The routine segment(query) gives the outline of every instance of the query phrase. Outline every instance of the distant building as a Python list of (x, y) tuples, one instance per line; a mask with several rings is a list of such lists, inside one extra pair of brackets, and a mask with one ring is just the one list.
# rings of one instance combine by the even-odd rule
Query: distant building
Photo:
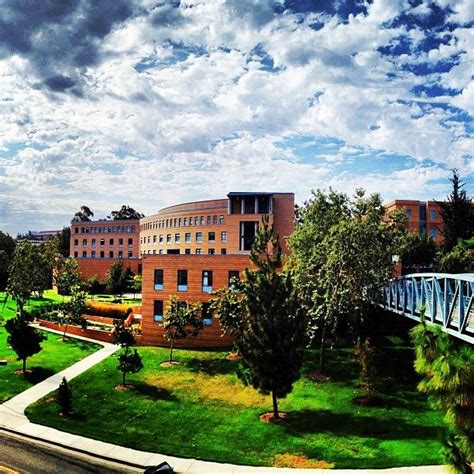
[(29, 241), (32, 245), (39, 245), (48, 240), (54, 237), (62, 232), (61, 230), (46, 230), (44, 231), (29, 231), (25, 236), (21, 236), (16, 240), (25, 240)]
[(394, 200), (384, 205), (388, 214), (397, 209), (404, 209), (408, 220), (408, 230), (410, 233), (425, 234), (432, 237), (437, 244), (443, 243), (443, 237), (441, 232), (444, 227), (443, 221), (441, 217), (439, 205), (434, 201), (402, 200)]

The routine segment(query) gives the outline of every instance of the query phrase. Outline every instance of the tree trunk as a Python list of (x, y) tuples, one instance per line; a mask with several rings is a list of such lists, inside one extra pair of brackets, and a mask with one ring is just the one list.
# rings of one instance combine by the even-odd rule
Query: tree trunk
[(62, 341), (65, 342), (66, 338), (66, 331), (67, 333), (68, 324), (66, 324), (65, 327), (63, 334), (63, 336)]
[(22, 359), (23, 363), (23, 373), (27, 372), (26, 371), (26, 358), (24, 358)]
[(172, 363), (173, 347), (175, 339), (174, 335), (171, 341), (170, 350), (169, 362), (170, 364)]
[(273, 413), (274, 419), (279, 419), (278, 405), (278, 401), (277, 396), (275, 390), (272, 390), (273, 408)]
[(122, 373), (122, 384), (125, 388), (126, 382), (126, 372), (123, 368)]
[(326, 322), (324, 322), (321, 338), (320, 352), (319, 361), (319, 372), (322, 373), (323, 368), (324, 356), (325, 344), (326, 326)]

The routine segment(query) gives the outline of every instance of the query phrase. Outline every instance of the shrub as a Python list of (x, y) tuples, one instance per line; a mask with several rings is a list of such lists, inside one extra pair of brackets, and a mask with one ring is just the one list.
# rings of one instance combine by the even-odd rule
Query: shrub
[(71, 415), (72, 405), (72, 394), (69, 386), (65, 377), (64, 376), (61, 383), (59, 386), (57, 394), (57, 402), (61, 409), (61, 413), (65, 416)]
[(88, 301), (86, 304), (86, 314), (96, 316), (108, 317), (108, 318), (125, 320), (132, 311), (132, 307), (125, 305), (121, 305), (108, 303), (104, 303)]

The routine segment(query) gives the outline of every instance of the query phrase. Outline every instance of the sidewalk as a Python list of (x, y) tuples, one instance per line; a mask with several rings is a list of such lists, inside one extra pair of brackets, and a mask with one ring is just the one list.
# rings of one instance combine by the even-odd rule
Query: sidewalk
[[(70, 380), (97, 364), (118, 350), (119, 346), (78, 336), (69, 336), (98, 344), (104, 347), (93, 354), (14, 397), (0, 406), (0, 428), (76, 451), (94, 455), (108, 460), (121, 462), (139, 467), (153, 466), (167, 460), (177, 473), (243, 474), (319, 474), (331, 472), (349, 474), (448, 474), (448, 469), (443, 466), (430, 466), (395, 468), (379, 470), (369, 469), (348, 470), (298, 469), (243, 466), (216, 463), (182, 458), (135, 450), (72, 434), (29, 422), (24, 414), (25, 408), (56, 389), (64, 376)], [(53, 333), (63, 334), (59, 331), (48, 330)]]

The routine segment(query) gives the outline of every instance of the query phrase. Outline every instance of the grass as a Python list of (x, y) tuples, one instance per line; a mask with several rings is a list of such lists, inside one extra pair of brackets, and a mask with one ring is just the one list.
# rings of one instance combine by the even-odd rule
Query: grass
[(89, 295), (88, 299), (92, 301), (99, 302), (104, 302), (111, 303), (117, 299), (121, 300), (122, 304), (135, 306), (139, 306), (142, 302), (141, 298), (126, 298), (118, 296), (107, 294), (99, 294), (97, 295)]
[[(16, 303), (9, 299), (5, 305), (3, 304), (4, 298), (4, 293), (0, 293), (0, 359), (8, 361), (6, 366), (0, 366), (0, 403), (1, 403), (71, 365), (97, 350), (101, 346), (68, 338), (64, 343), (59, 335), (45, 332), (47, 339), (41, 343), (43, 350), (37, 354), (27, 359), (27, 368), (33, 371), (27, 375), (15, 374), (15, 370), (22, 368), (22, 362), (16, 360), (16, 354), (7, 344), (7, 333), (1, 322), (16, 315)], [(40, 306), (52, 301), (61, 301), (62, 297), (51, 291), (47, 291), (43, 299), (33, 298), (29, 301), (29, 306)]]
[(430, 408), (424, 397), (416, 391), (416, 378), (412, 368), (412, 351), (406, 347), (391, 344), (381, 349), (378, 357), (381, 404), (375, 407), (361, 407), (353, 404), (351, 399), (359, 394), (354, 387), (358, 377), (351, 350), (328, 351), (328, 370), (330, 381), (315, 383), (309, 376), (317, 359), (316, 354), (310, 352), (301, 378), (295, 385), (293, 392), (279, 406), (289, 414), (289, 421), (281, 424), (267, 424), (259, 421), (259, 415), (271, 408), (271, 399), (241, 384), (235, 374), (236, 362), (225, 360), (226, 352), (176, 351), (176, 358), (182, 365), (166, 368), (159, 366), (168, 356), (168, 349), (147, 347), (139, 348), (145, 368), (127, 379), (136, 387), (128, 391), (117, 391), (113, 388), (120, 382), (116, 356), (109, 358), (71, 382), (74, 414), (71, 418), (59, 417), (57, 406), (46, 397), (27, 409), (27, 414), (31, 421), (63, 430), (138, 449), (208, 460), (241, 464), (305, 467), (378, 468), (443, 463), (440, 437), (444, 429), (441, 415)]

